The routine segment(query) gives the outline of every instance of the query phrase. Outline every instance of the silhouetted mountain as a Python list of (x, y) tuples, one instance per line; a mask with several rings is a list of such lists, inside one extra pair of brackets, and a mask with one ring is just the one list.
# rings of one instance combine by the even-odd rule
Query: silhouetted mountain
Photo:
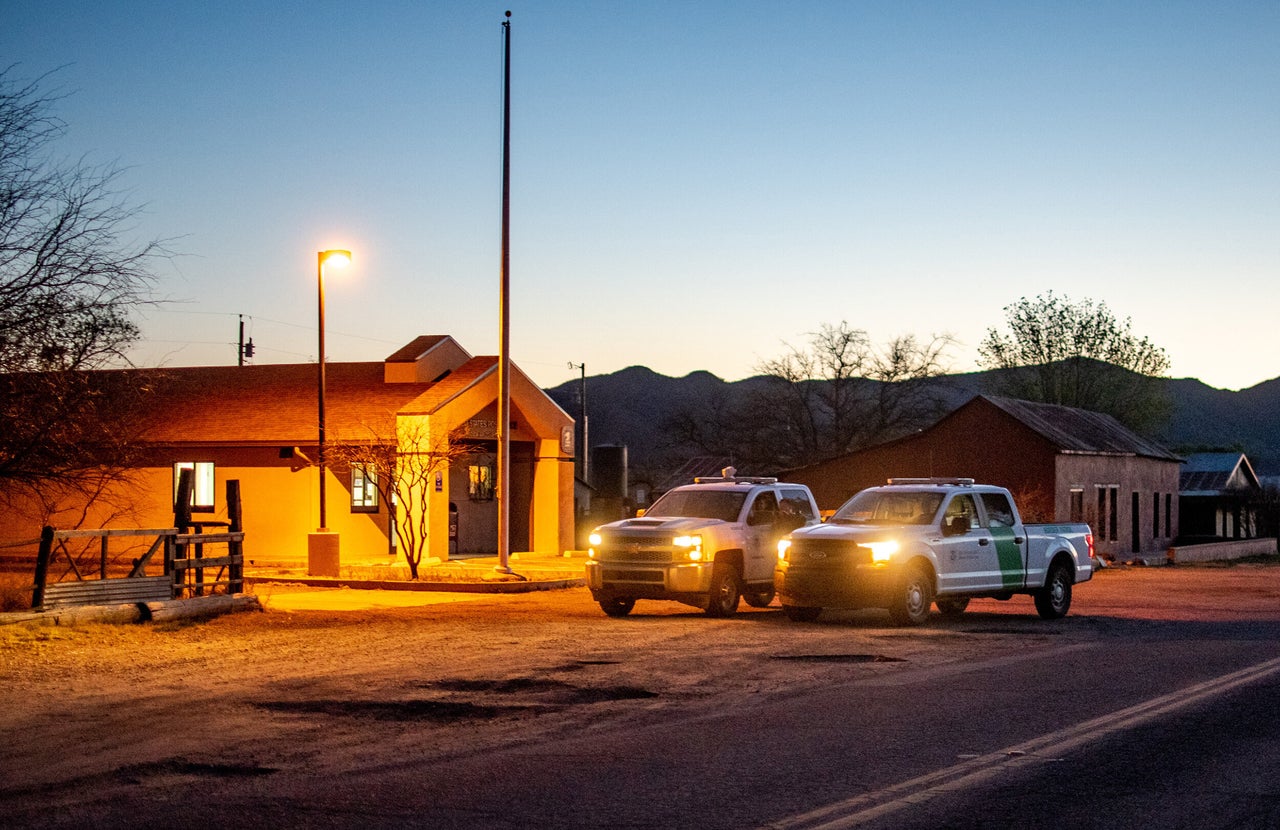
[[(591, 445), (626, 444), (630, 465), (635, 473), (659, 475), (672, 466), (666, 423), (675, 413), (700, 406), (719, 404), (728, 405), (763, 379), (754, 377), (731, 383), (702, 370), (677, 378), (662, 375), (638, 365), (614, 373), (587, 377), (588, 413)], [(1150, 436), (1176, 452), (1185, 453), (1209, 449), (1244, 451), (1260, 475), (1280, 475), (1280, 377), (1237, 392), (1213, 388), (1195, 379), (1174, 379), (1167, 381), (1173, 406), (1172, 418), (1162, 434)], [(996, 371), (943, 376), (933, 381), (940, 395), (955, 408), (977, 394), (996, 391)], [(577, 418), (579, 381), (571, 381), (546, 391), (570, 414)]]

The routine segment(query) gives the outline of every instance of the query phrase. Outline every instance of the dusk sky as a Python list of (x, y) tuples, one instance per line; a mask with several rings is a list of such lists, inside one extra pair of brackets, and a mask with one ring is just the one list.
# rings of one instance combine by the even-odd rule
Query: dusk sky
[(1280, 2), (783, 2), (127, 2), (0, 1), (0, 63), (25, 80), (56, 70), (41, 86), (66, 95), (54, 111), (69, 127), (59, 153), (124, 166), (139, 238), (167, 238), (177, 257), (157, 264), (157, 295), (169, 301), (145, 315), (138, 365), (234, 364), (237, 314), (244, 314), (261, 363), (315, 361), (316, 251), (337, 246), (354, 251), (353, 267), (327, 273), (327, 350), (330, 361), (380, 360), (418, 334), (451, 334), (474, 355), (498, 352), (502, 12), (513, 10), (512, 358), (543, 387), (575, 379), (583, 361), (590, 376), (640, 364), (672, 376), (703, 369), (736, 381), (825, 323), (847, 321), (880, 342), (898, 334), (954, 334), (953, 371), (974, 370), (977, 344), (1010, 303), (1048, 291), (1101, 301), (1170, 354), (1173, 374), (1236, 390), (1280, 375)]

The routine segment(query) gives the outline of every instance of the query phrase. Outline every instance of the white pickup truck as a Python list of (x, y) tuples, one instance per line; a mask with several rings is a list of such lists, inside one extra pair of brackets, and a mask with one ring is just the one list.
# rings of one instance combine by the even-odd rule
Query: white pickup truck
[(603, 525), (591, 532), (585, 581), (604, 613), (617, 618), (631, 613), (637, 599), (673, 600), (704, 609), (708, 615), (724, 617), (736, 612), (741, 597), (754, 607), (767, 607), (775, 596), (773, 581), (778, 541), (797, 527), (820, 524), (820, 514), (810, 491), (804, 485), (780, 483), (774, 478), (736, 477), (733, 468), (726, 468), (721, 477), (704, 477), (666, 492), (641, 516)]
[(774, 584), (788, 618), (811, 622), (826, 608), (886, 608), (897, 625), (919, 625), (927, 619), (933, 602), (944, 616), (960, 616), (972, 597), (1010, 598), (1014, 594), (1032, 594), (1039, 616), (1049, 620), (1068, 614), (1074, 584), (1091, 579), (1095, 557), (1093, 537), (1088, 524), (1023, 524), (1010, 492), (1002, 487), (975, 484), (972, 479), (891, 479), (888, 485), (859, 491), (820, 526), (801, 528), (779, 542)]

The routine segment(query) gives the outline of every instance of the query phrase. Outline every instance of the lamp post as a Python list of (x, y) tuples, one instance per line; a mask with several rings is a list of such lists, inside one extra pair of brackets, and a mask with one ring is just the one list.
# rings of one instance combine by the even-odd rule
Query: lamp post
[(319, 531), (327, 531), (326, 502), (326, 428), (325, 409), (326, 389), (325, 366), (325, 323), (324, 268), (327, 262), (336, 267), (344, 267), (351, 262), (351, 251), (337, 249), (318, 251), (317, 266), (318, 304), (318, 457), (319, 479)]

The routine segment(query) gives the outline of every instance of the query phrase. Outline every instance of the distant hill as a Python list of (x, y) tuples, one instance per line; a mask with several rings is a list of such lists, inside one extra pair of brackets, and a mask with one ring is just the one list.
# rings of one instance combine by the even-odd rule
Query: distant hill
[[(668, 377), (638, 365), (609, 374), (587, 377), (587, 389), (590, 444), (622, 444), (628, 447), (629, 463), (634, 471), (659, 476), (673, 467), (664, 426), (672, 414), (691, 407), (730, 403), (762, 379), (754, 377), (730, 383), (708, 372), (699, 370), (680, 378)], [(1174, 413), (1163, 434), (1151, 436), (1176, 452), (1185, 453), (1208, 449), (1238, 449), (1246, 453), (1260, 475), (1280, 475), (1280, 377), (1237, 392), (1215, 389), (1195, 379), (1173, 379), (1168, 381)], [(941, 395), (955, 407), (977, 394), (995, 389), (992, 371), (944, 376), (934, 381)], [(545, 391), (571, 415), (577, 418), (579, 381), (574, 380)]]

